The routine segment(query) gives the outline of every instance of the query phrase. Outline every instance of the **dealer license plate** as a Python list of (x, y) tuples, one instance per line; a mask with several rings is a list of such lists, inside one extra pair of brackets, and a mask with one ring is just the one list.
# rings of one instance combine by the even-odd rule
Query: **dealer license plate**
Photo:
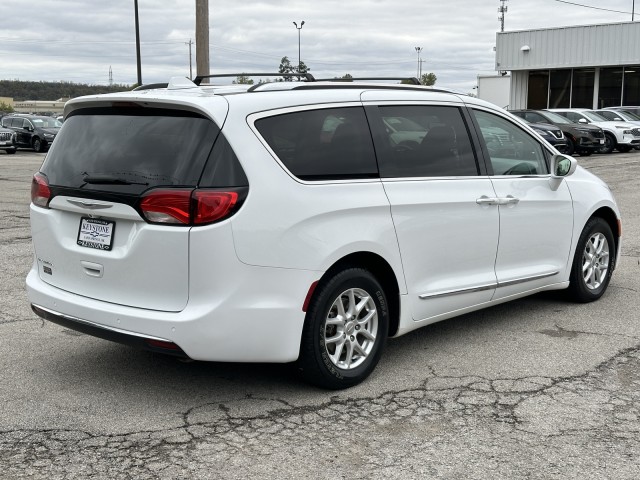
[(81, 219), (77, 242), (78, 245), (85, 247), (109, 251), (112, 247), (113, 234), (115, 229), (115, 222), (92, 218), (82, 217)]
[(599, 142), (600, 144), (604, 144), (605, 142), (605, 140), (604, 139), (600, 139)]

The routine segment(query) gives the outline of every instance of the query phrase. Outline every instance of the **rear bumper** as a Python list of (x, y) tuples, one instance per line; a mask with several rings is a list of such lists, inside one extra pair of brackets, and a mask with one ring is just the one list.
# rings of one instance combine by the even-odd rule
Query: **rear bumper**
[[(34, 304), (30, 306), (37, 315), (44, 319), (70, 329), (89, 335), (103, 339), (139, 348), (184, 358), (188, 358), (185, 352), (172, 342), (166, 339), (143, 335), (97, 324), (93, 322), (50, 310)], [(164, 346), (159, 346), (162, 344), (167, 344)]]
[[(234, 276), (230, 271), (226, 278), (230, 288), (225, 292), (210, 291), (208, 295), (193, 296), (185, 309), (180, 312), (168, 312), (130, 307), (91, 299), (53, 287), (40, 279), (36, 268), (32, 268), (26, 280), (28, 297), (36, 313), (48, 321), (97, 337), (149, 350), (206, 361), (251, 362), (289, 362), (298, 359), (302, 331), (305, 315), (302, 308), (309, 286), (321, 276), (320, 272), (302, 270), (255, 267), (239, 264)], [(170, 350), (152, 346), (156, 342), (172, 342), (179, 348)]]

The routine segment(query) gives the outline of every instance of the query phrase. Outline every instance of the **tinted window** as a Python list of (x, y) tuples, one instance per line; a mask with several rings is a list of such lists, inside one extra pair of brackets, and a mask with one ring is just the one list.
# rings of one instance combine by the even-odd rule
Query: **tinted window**
[[(137, 108), (105, 108), (82, 110), (68, 118), (52, 146), (41, 170), (48, 177), (50, 185), (83, 189), (136, 194), (155, 186), (196, 186), (220, 129), (211, 121), (191, 113), (168, 110)], [(91, 182), (86, 181), (87, 177), (99, 180)]]
[(44, 117), (37, 117), (30, 120), (36, 127), (41, 128), (60, 128), (63, 124), (54, 118)]
[(495, 175), (519, 175), (544, 174), (548, 173), (544, 151), (540, 143), (516, 125), (496, 115), (481, 111), (473, 111), (480, 127), (481, 133), (490, 157), (491, 164)]
[(478, 174), (476, 159), (472, 148), (467, 129), (460, 110), (455, 107), (431, 106), (388, 106), (378, 108), (384, 125), (383, 143), (378, 149), (380, 156), (380, 171), (382, 177), (423, 177), (446, 176), (473, 176)]
[(302, 111), (264, 118), (256, 121), (254, 125), (284, 165), (296, 176), (305, 180), (322, 180), (356, 178), (372, 178), (378, 176), (377, 167), (371, 136), (363, 109), (359, 107)]
[(233, 187), (248, 186), (248, 181), (235, 153), (228, 142), (223, 133), (220, 133), (215, 143), (206, 165), (200, 184), (201, 187)]
[(534, 123), (549, 123), (544, 117), (537, 113), (531, 112), (526, 112), (524, 118), (528, 121)]

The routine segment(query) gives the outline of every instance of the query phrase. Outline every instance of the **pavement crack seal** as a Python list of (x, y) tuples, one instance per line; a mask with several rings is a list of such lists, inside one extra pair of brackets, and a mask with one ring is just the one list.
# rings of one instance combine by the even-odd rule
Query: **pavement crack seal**
[[(388, 472), (402, 464), (404, 473), (429, 471), (432, 476), (451, 470), (439, 470), (440, 462), (447, 462), (447, 455), (435, 455), (443, 445), (454, 444), (464, 438), (471, 448), (490, 453), (497, 471), (509, 464), (505, 456), (532, 452), (531, 458), (542, 458), (544, 468), (560, 469), (570, 460), (565, 457), (579, 446), (598, 447), (609, 463), (616, 461), (631, 463), (636, 472), (640, 467), (637, 453), (640, 449), (640, 356), (639, 345), (622, 351), (585, 374), (559, 378), (536, 376), (492, 379), (475, 376), (448, 376), (436, 374), (431, 367), (422, 387), (359, 398), (332, 397), (321, 405), (295, 406), (283, 399), (248, 395), (241, 398), (201, 404), (181, 413), (183, 426), (157, 431), (140, 431), (119, 435), (98, 435), (80, 430), (11, 430), (0, 432), (0, 464), (8, 478), (175, 478), (187, 476), (196, 464), (216, 474), (210, 478), (247, 478), (260, 471), (290, 473), (295, 464), (283, 462), (282, 451), (298, 459), (301, 473), (316, 476), (331, 466), (333, 473), (358, 478)], [(417, 449), (433, 453), (428, 463), (413, 453)], [(570, 331), (556, 325), (557, 336), (591, 333)], [(591, 464), (585, 474), (604, 473)], [(392, 442), (402, 442), (405, 448), (390, 450)], [(473, 443), (477, 432), (485, 432), (485, 436)], [(375, 459), (370, 459), (369, 450), (376, 451)], [(545, 459), (557, 454), (555, 461)]]

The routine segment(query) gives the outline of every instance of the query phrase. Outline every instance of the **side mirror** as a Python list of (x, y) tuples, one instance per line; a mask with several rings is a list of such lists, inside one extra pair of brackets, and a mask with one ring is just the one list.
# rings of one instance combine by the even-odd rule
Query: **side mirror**
[(551, 174), (552, 178), (556, 179), (560, 179), (564, 177), (568, 176), (574, 173), (577, 167), (577, 161), (572, 157), (566, 155), (560, 154), (555, 154), (551, 159), (550, 166)]
[(586, 124), (589, 123), (586, 119), (582, 118), (581, 118), (577, 121), (582, 124)]

